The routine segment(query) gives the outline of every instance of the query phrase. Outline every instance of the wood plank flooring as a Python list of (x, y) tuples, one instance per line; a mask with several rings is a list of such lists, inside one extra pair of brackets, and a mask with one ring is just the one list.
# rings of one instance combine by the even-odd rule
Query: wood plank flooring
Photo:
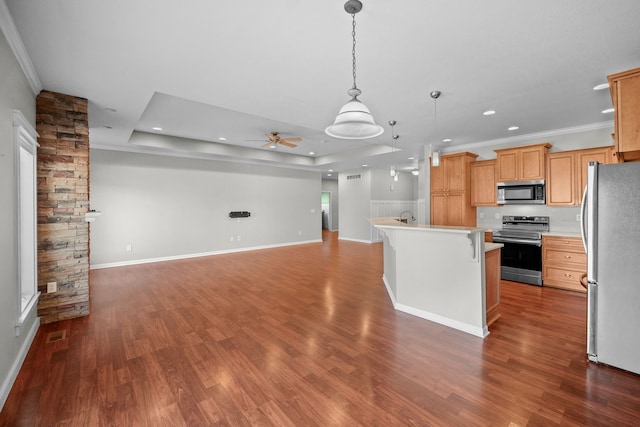
[[(91, 271), (91, 316), (42, 326), (0, 416), (0, 426), (372, 426), (490, 426), (614, 426), (637, 425), (640, 415), (640, 376), (586, 361), (586, 297), (580, 293), (502, 282), (502, 314), (485, 340), (393, 310), (382, 281), (382, 246), (336, 240), (336, 233), (325, 233), (325, 242), (289, 247)], [(65, 331), (64, 338), (46, 342), (51, 333)]]

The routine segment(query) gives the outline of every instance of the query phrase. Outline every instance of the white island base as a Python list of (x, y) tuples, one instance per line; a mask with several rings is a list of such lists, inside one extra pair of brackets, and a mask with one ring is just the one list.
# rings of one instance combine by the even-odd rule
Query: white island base
[(484, 228), (430, 226), (426, 225), (407, 225), (390, 218), (371, 218), (371, 223), (383, 233), (384, 267), (383, 280), (395, 309), (484, 338), (489, 333), (486, 321), (485, 286), (485, 257)]

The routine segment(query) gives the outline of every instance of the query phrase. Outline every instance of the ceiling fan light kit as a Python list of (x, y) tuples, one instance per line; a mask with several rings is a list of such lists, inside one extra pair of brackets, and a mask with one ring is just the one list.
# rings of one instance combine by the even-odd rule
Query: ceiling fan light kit
[(325, 129), (325, 133), (330, 136), (342, 139), (366, 139), (375, 137), (380, 135), (385, 131), (382, 127), (376, 124), (368, 108), (357, 98), (361, 93), (356, 84), (355, 27), (356, 23), (355, 16), (362, 8), (362, 3), (358, 0), (348, 0), (344, 6), (345, 11), (352, 15), (352, 43), (353, 86), (348, 92), (351, 98), (340, 110), (333, 125), (329, 126)]

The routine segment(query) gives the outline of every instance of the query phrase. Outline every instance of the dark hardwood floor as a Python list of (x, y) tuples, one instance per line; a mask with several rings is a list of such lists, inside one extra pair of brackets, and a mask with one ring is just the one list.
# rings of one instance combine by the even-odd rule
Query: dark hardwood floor
[(91, 316), (42, 326), (0, 416), (1, 426), (282, 426), (384, 426), (407, 425), (469, 426), (638, 425), (640, 417), (640, 376), (586, 361), (586, 296), (554, 289), (502, 282), (502, 314), (485, 340), (393, 310), (382, 281), (382, 246), (336, 240), (336, 233), (325, 233), (325, 243), (313, 244), (91, 271)]

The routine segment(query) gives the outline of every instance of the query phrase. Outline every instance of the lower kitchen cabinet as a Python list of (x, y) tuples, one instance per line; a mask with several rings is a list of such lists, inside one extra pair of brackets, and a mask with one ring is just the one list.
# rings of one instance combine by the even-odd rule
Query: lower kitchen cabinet
[(500, 317), (500, 277), (501, 273), (500, 268), (500, 262), (501, 248), (485, 252), (485, 286), (486, 294), (485, 298), (486, 302), (486, 323), (488, 327)]
[(580, 281), (587, 269), (587, 259), (581, 239), (573, 237), (551, 236), (543, 236), (542, 241), (542, 255), (543, 253), (542, 266), (543, 270), (542, 275), (544, 286), (560, 288), (573, 291), (586, 292), (586, 289), (581, 285)]

